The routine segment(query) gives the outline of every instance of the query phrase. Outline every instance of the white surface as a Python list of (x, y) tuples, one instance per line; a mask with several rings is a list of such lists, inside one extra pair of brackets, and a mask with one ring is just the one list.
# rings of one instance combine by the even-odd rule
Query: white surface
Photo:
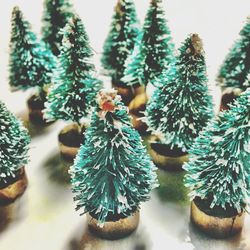
[[(26, 169), (29, 177), (29, 186), (25, 194), (20, 201), (16, 203), (19, 207), (18, 213), (8, 225), (0, 227), (0, 250), (75, 250), (81, 237), (85, 231), (85, 217), (79, 217), (75, 211), (69, 186), (59, 183), (54, 179), (49, 177), (52, 171), (56, 171), (62, 164), (57, 152), (57, 134), (63, 124), (59, 122), (50, 127), (42, 134), (38, 136), (33, 136), (30, 153), (32, 159)], [(151, 200), (143, 205), (142, 210), (141, 222), (138, 232), (130, 237), (120, 241), (110, 242), (97, 239), (85, 233), (85, 249), (113, 249), (118, 250), (142, 249), (201, 250), (205, 249), (250, 250), (250, 242), (249, 238), (250, 232), (250, 219), (247, 215), (244, 231), (242, 235), (233, 239), (225, 241), (212, 240), (202, 235), (189, 226), (189, 205), (182, 205), (177, 202), (161, 201), (155, 191)], [(242, 26), (250, 9), (250, 0), (168, 0), (166, 4), (166, 12), (176, 47), (185, 39), (187, 34), (193, 32), (199, 33), (203, 40), (206, 53), (209, 80), (217, 103), (219, 99), (219, 91), (213, 86), (215, 77), (219, 66)], [(19, 5), (37, 33), (40, 31), (41, 24), (42, 0), (0, 0), (0, 99), (4, 101), (10, 109), (18, 114), (22, 111), (26, 110), (25, 103), (27, 97), (30, 93), (24, 93), (20, 92), (10, 93), (8, 86), (8, 45), (10, 30), (10, 16), (13, 6)], [(97, 53), (96, 58), (99, 58), (103, 42), (107, 34), (115, 0), (75, 0), (73, 2), (78, 13), (82, 17), (94, 48)], [(143, 21), (149, 1), (145, 0), (135, 0), (140, 19)]]

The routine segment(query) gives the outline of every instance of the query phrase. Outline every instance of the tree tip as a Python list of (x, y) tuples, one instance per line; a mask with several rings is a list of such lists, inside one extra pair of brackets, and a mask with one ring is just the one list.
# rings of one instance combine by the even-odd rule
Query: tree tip
[(99, 106), (100, 109), (106, 112), (114, 112), (117, 107), (117, 102), (121, 100), (121, 97), (117, 94), (117, 90), (113, 89), (101, 89), (98, 94), (97, 97), (97, 102)]
[(18, 6), (14, 6), (13, 8), (13, 12), (19, 12), (20, 10)]
[(198, 34), (194, 33), (195, 34), (191, 34), (190, 39), (191, 37), (192, 52), (197, 55), (198, 54), (202, 54), (203, 50), (203, 44), (201, 39)]

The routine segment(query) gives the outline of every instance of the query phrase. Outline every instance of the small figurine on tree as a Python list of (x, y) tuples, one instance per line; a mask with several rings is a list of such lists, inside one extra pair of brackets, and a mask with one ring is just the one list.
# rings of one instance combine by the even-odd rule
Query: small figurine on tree
[(59, 31), (64, 28), (68, 22), (68, 21), (72, 16), (73, 18), (73, 8), (69, 0), (45, 0), (44, 5), (43, 23), (42, 32), (43, 41), (48, 44), (50, 48), (54, 55), (58, 56), (60, 53), (60, 48), (62, 44), (63, 33)]
[(117, 95), (117, 90), (101, 90), (98, 95), (97, 100), (98, 105), (92, 116), (90, 127), (86, 130), (86, 140), (80, 149), (70, 172), (72, 180), (74, 199), (77, 203), (77, 210), (82, 209), (84, 213), (89, 213), (88, 218), (89, 228), (100, 236), (110, 239), (120, 238), (132, 232), (137, 227), (139, 219), (139, 211), (140, 203), (149, 199), (149, 194), (152, 189), (157, 186), (157, 179), (154, 165), (147, 154), (146, 150), (137, 131), (132, 128), (128, 114), (128, 110), (120, 100), (120, 96)]
[(121, 80), (124, 75), (125, 66), (125, 62), (134, 47), (136, 39), (139, 33), (139, 22), (137, 18), (135, 7), (133, 0), (118, 0), (113, 18), (110, 31), (108, 36), (105, 42), (103, 50), (103, 55), (101, 61), (104, 69), (111, 75), (112, 79), (112, 83), (114, 87), (118, 90), (118, 94), (121, 94), (125, 103), (128, 104), (131, 99), (133, 95), (130, 88), (127, 88)]
[(219, 74), (217, 80), (223, 91), (223, 94), (221, 102), (221, 110), (229, 109), (229, 104), (238, 96), (239, 96), (241, 92), (246, 90), (246, 88), (250, 86), (250, 17), (248, 17), (246, 24), (240, 32), (240, 38), (236, 41), (234, 45), (231, 49), (224, 62), (220, 69)]
[(95, 67), (91, 60), (93, 54), (89, 44), (89, 40), (82, 22), (79, 17), (75, 16), (74, 18), (70, 19), (63, 32), (64, 36), (62, 42), (61, 53), (58, 58), (58, 66), (55, 72), (55, 77), (47, 98), (45, 113), (45, 117), (50, 121), (60, 119), (74, 122), (74, 124), (68, 126), (60, 132), (59, 139), (62, 155), (69, 159), (73, 159), (78, 151), (80, 145), (83, 141), (83, 133), (85, 129), (83, 122), (83, 119), (88, 117), (91, 107), (95, 105), (95, 97), (102, 85), (101, 81), (95, 77)]
[(28, 161), (28, 151), (29, 147), (30, 139), (26, 130), (21, 123), (13, 114), (9, 112), (5, 105), (0, 101), (0, 205), (6, 205), (12, 202), (22, 195), (25, 190), (27, 186), (27, 179), (24, 168), (25, 165)]
[(250, 132), (250, 90), (249, 88), (239, 96), (229, 110), (220, 113), (218, 117), (211, 122), (199, 136), (190, 150), (191, 157), (189, 163), (183, 166), (187, 173), (185, 179), (185, 185), (191, 189), (190, 195), (192, 200), (191, 219), (201, 230), (212, 236), (222, 238), (231, 236), (241, 231), (244, 219), (244, 213), (248, 204), (250, 195)]
[[(125, 82), (128, 87), (135, 88), (139, 86), (145, 86), (150, 82), (154, 85), (156, 79), (161, 73), (169, 68), (173, 65), (175, 59), (174, 56), (174, 47), (169, 29), (167, 25), (162, 0), (151, 0), (149, 9), (146, 16), (143, 27), (142, 32), (138, 37), (134, 50), (130, 57), (127, 59), (125, 72), (122, 80)], [(143, 111), (145, 111), (145, 106), (147, 101), (147, 97), (145, 92), (139, 94), (129, 106), (131, 111), (130, 112), (133, 118), (132, 122), (136, 128), (141, 131), (145, 130), (145, 124), (141, 123), (138, 124), (138, 118), (143, 117)]]
[(195, 139), (213, 116), (213, 109), (212, 98), (209, 94), (207, 83), (206, 67), (205, 62), (204, 53), (201, 40), (197, 34), (190, 34), (179, 50), (180, 53), (177, 59), (176, 66), (176, 73), (175, 69), (168, 71), (161, 75), (157, 80), (161, 82), (156, 90), (146, 109), (145, 115), (147, 123), (150, 129), (155, 135), (154, 140), (151, 144), (151, 148), (150, 152), (157, 166), (171, 170), (176, 170), (181, 168), (183, 162), (187, 161), (187, 152), (192, 145)]
[(37, 93), (31, 96), (28, 101), (29, 115), (31, 121), (35, 123), (42, 124), (45, 122), (41, 111), (44, 107), (44, 102), (46, 98), (47, 85), (51, 83), (51, 77), (54, 66), (54, 57), (49, 50), (45, 47), (44, 43), (39, 43), (35, 34), (31, 30), (31, 26), (23, 17), (22, 13), (18, 7), (14, 7), (12, 14), (11, 26), (12, 28), (11, 32), (10, 47), (9, 70), (9, 81), (12, 91), (21, 90), (26, 90), (30, 88), (37, 88)]

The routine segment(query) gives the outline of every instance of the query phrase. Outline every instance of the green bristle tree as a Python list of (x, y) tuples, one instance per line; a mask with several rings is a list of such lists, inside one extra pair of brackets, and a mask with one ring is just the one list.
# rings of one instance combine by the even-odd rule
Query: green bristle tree
[(110, 218), (122, 218), (132, 215), (139, 207), (141, 202), (148, 200), (150, 191), (157, 186), (157, 179), (154, 165), (147, 154), (146, 150), (138, 133), (131, 125), (127, 109), (121, 101), (115, 90), (101, 90), (97, 99), (98, 106), (92, 116), (91, 124), (86, 133), (86, 142), (81, 147), (70, 171), (72, 180), (74, 199), (77, 203), (76, 210), (80, 209), (85, 213), (89, 212), (94, 217), (102, 224)]
[(176, 147), (181, 149), (187, 151), (193, 143), (194, 140), (212, 117), (214, 113), (213, 110), (212, 97), (210, 96), (207, 84), (208, 79), (207, 79), (204, 53), (201, 40), (197, 34), (191, 34), (184, 42), (179, 51), (180, 53), (176, 62), (176, 69), (174, 68), (165, 72), (157, 80), (161, 83), (154, 93), (152, 98), (147, 106), (145, 114), (147, 123), (151, 131), (156, 134), (162, 135), (162, 142), (171, 146), (171, 148)]
[(248, 17), (246, 24), (240, 32), (240, 36), (238, 40), (237, 40), (227, 56), (220, 69), (219, 74), (217, 79), (220, 85), (224, 88), (228, 87), (241, 89), (243, 91), (250, 86), (250, 76), (249, 78), (250, 72), (250, 17)]
[(42, 31), (42, 35), (44, 42), (48, 44), (50, 48), (54, 55), (56, 55), (56, 56), (60, 54), (60, 48), (62, 44), (63, 33), (59, 31), (64, 28), (70, 18), (73, 17), (73, 12), (74, 14), (73, 8), (69, 0), (45, 0), (44, 4), (43, 23)]
[(15, 177), (18, 170), (22, 168), (28, 161), (28, 152), (29, 148), (30, 138), (26, 130), (21, 122), (8, 110), (4, 104), (0, 100), (0, 163), (1, 161), (0, 168), (0, 182), (2, 183), (6, 182), (5, 179), (9, 177)]
[[(171, 34), (166, 22), (165, 16), (165, 12), (163, 6), (162, 0), (151, 0), (149, 9), (146, 16), (142, 30), (142, 34), (138, 36), (138, 40), (136, 45), (132, 54), (128, 59), (126, 63), (125, 75), (123, 79), (127, 85), (141, 85), (146, 84), (150, 82), (154, 83), (155, 78), (159, 76), (166, 68), (170, 67), (174, 61), (174, 46), (172, 42)], [(138, 77), (138, 71), (140, 72)], [(143, 75), (141, 74), (143, 71)]]
[(70, 19), (63, 32), (64, 36), (62, 42), (61, 53), (58, 58), (58, 63), (57, 68), (54, 74), (53, 84), (50, 89), (47, 98), (45, 113), (45, 117), (49, 120), (56, 120), (58, 119), (74, 121), (80, 125), (82, 118), (86, 118), (91, 108), (95, 103), (95, 97), (102, 85), (101, 81), (95, 77), (95, 67), (91, 60), (93, 53), (89, 44), (89, 40), (82, 22), (79, 17), (75, 16), (74, 18)]
[(133, 0), (118, 0), (112, 20), (110, 31), (104, 45), (103, 51), (103, 55), (101, 59), (102, 64), (103, 68), (107, 70), (111, 76), (114, 82), (118, 84), (122, 84), (121, 79), (124, 75), (125, 66), (125, 62), (134, 47), (135, 42), (139, 32), (139, 22), (137, 18), (135, 7)]
[(250, 119), (250, 90), (249, 88), (238, 97), (229, 110), (220, 113), (218, 117), (211, 122), (199, 136), (190, 150), (191, 155), (190, 160), (184, 167), (187, 172), (185, 179), (185, 185), (191, 189), (190, 195), (192, 199), (199, 197), (202, 200), (211, 208), (217, 208), (228, 209), (232, 208), (240, 212), (244, 209), (250, 196)]
[(41, 95), (43, 93), (43, 89), (46, 85), (51, 83), (51, 78), (55, 63), (54, 57), (49, 49), (48, 50), (43, 42), (39, 43), (35, 34), (31, 31), (31, 27), (28, 21), (25, 20), (22, 13), (18, 7), (14, 7), (12, 14), (11, 27), (10, 51), (9, 64), (9, 82), (12, 90), (25, 90), (33, 87), (37, 87)]

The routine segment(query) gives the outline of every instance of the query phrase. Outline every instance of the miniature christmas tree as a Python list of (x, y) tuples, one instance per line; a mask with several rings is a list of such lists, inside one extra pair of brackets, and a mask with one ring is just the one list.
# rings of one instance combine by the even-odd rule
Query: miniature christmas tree
[(92, 116), (91, 124), (86, 133), (86, 143), (82, 145), (73, 166), (71, 170), (73, 189), (75, 195), (74, 199), (77, 203), (76, 209), (83, 209), (83, 214), (88, 212), (101, 224), (108, 220), (123, 218), (132, 215), (139, 207), (141, 202), (148, 200), (151, 189), (157, 186), (155, 167), (148, 156), (138, 133), (131, 126), (129, 117), (127, 113), (127, 109), (120, 100), (120, 96), (117, 95), (115, 90), (106, 91), (102, 90), (99, 94), (97, 100), (98, 106)]
[(123, 79), (128, 85), (146, 84), (149, 82), (154, 82), (155, 78), (159, 76), (162, 72), (172, 64), (174, 60), (173, 51), (174, 47), (170, 33), (166, 23), (165, 14), (164, 9), (162, 5), (162, 0), (151, 0), (150, 7), (147, 14), (143, 27), (142, 34), (138, 36), (138, 40), (131, 57), (128, 58), (126, 65), (125, 76)]
[(60, 119), (73, 121), (81, 125), (81, 119), (86, 118), (91, 108), (94, 104), (96, 95), (101, 86), (101, 82), (95, 77), (95, 68), (91, 61), (93, 54), (89, 44), (89, 40), (82, 22), (79, 17), (76, 16), (71, 19), (64, 29), (63, 34), (64, 34), (62, 43), (61, 52), (58, 59), (58, 65), (53, 84), (48, 95), (45, 112), (47, 120), (51, 120)]
[(226, 211), (234, 209), (239, 213), (244, 210), (250, 195), (250, 147), (250, 89), (247, 89), (240, 97), (236, 99), (230, 110), (220, 113), (218, 117), (212, 121), (200, 135), (190, 150), (191, 155), (190, 160), (184, 167), (188, 172), (185, 178), (185, 185), (191, 189), (190, 195), (192, 199), (199, 198), (203, 201), (207, 208), (216, 209), (218, 213), (221, 209), (225, 216)]
[(68, 0), (45, 0), (44, 5), (43, 23), (42, 32), (42, 36), (44, 41), (50, 46), (51, 50), (56, 56), (60, 54), (60, 48), (62, 43), (63, 33), (59, 31), (64, 28), (68, 21), (73, 15), (73, 10), (72, 6)]
[(109, 34), (105, 42), (103, 55), (101, 60), (104, 68), (109, 72), (113, 79), (116, 84), (121, 84), (121, 79), (124, 75), (125, 66), (125, 62), (131, 51), (133, 50), (136, 38), (139, 32), (139, 26), (135, 8), (133, 0), (118, 0), (117, 4), (115, 8), (115, 12), (111, 26)]
[(52, 71), (54, 67), (54, 58), (53, 56), (43, 43), (39, 43), (35, 34), (31, 30), (30, 24), (24, 19), (22, 14), (18, 7), (14, 7), (12, 14), (11, 26), (12, 26), (11, 34), (10, 47), (10, 60), (9, 64), (10, 68), (10, 73), (9, 80), (12, 90), (24, 90), (28, 89), (32, 87), (38, 87), (39, 94), (43, 97), (43, 89), (45, 85), (51, 83), (51, 79)]
[[(0, 101), (0, 142), (1, 140), (0, 149), (0, 156), (1, 160), (0, 169), (0, 183), (1, 189), (5, 182), (6, 184), (11, 178), (15, 178), (19, 171), (28, 161), (28, 152), (30, 140), (27, 131), (22, 124), (13, 114), (9, 112), (5, 105)], [(3, 198), (1, 195), (1, 199)]]
[(247, 21), (240, 33), (240, 38), (237, 40), (227, 56), (220, 70), (218, 78), (219, 82), (223, 88), (228, 87), (241, 89), (243, 91), (250, 86), (250, 76), (249, 78), (250, 70), (250, 17), (248, 17)]
[(187, 38), (179, 50), (180, 54), (177, 59), (176, 66), (176, 73), (174, 68), (165, 72), (158, 79), (161, 83), (154, 93), (152, 98), (146, 109), (146, 121), (151, 130), (156, 134), (161, 134), (163, 143), (168, 145), (172, 148), (176, 147), (184, 151), (188, 150), (199, 133), (213, 116), (213, 110), (212, 99), (208, 92), (205, 59), (201, 41), (197, 34), (193, 34)]

